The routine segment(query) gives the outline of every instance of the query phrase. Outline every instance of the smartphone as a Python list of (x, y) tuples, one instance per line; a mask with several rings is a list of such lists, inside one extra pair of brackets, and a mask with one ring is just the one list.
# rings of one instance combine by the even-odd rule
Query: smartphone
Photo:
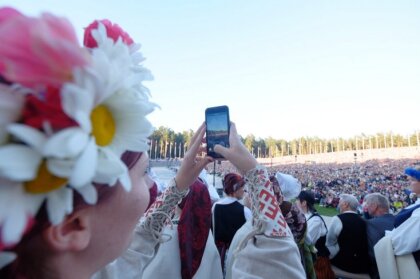
[(229, 115), (229, 108), (226, 106), (220, 106), (216, 107), (210, 107), (205, 110), (206, 134), (207, 151), (207, 155), (216, 158), (223, 158), (223, 156), (219, 154), (214, 151), (214, 146), (217, 144), (221, 145), (225, 147), (229, 147), (230, 120)]

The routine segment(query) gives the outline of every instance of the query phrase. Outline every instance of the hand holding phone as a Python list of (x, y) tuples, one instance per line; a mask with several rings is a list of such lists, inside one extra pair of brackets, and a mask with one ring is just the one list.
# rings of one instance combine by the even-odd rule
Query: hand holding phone
[(225, 158), (219, 154), (214, 151), (214, 145), (218, 144), (224, 147), (229, 147), (230, 120), (229, 115), (229, 110), (227, 106), (220, 106), (214, 107), (207, 108), (205, 112), (206, 130), (207, 155), (216, 158)]
[(213, 161), (212, 157), (207, 156), (203, 158), (197, 156), (201, 153), (201, 145), (204, 138), (205, 132), (204, 122), (194, 134), (191, 139), (190, 144), (188, 150), (185, 154), (180, 167), (176, 174), (175, 181), (179, 190), (184, 190), (188, 188), (197, 178), (204, 167), (209, 163)]
[(250, 170), (255, 168), (258, 163), (251, 153), (248, 151), (242, 142), (237, 132), (235, 124), (231, 122), (229, 130), (229, 139), (230, 147), (224, 147), (220, 145), (216, 145), (214, 148), (217, 153), (221, 155), (232, 163), (243, 176)]

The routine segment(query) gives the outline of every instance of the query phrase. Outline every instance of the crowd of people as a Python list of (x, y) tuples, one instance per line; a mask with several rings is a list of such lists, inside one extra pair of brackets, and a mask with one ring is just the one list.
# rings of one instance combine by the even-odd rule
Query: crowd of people
[[(343, 167), (347, 176), (335, 176), (331, 169), (306, 170), (302, 165), (298, 171), (261, 166), (240, 140), (235, 124), (230, 124), (229, 147), (215, 145), (214, 150), (225, 158), (232, 170), (223, 177), (224, 199), (213, 200), (207, 182), (199, 177), (203, 169), (215, 159), (203, 155), (206, 127), (204, 122), (195, 132), (176, 175), (162, 188), (149, 176), (148, 139), (153, 129), (147, 117), (157, 106), (149, 100), (149, 92), (142, 82), (150, 78), (150, 72), (142, 66), (143, 58), (138, 45), (121, 27), (108, 20), (97, 20), (85, 28), (83, 46), (79, 45), (73, 27), (66, 19), (47, 13), (37, 17), (27, 16), (12, 8), (0, 7), (0, 159), (0, 278), (180, 278), (184, 279), (261, 278), (328, 278), (335, 275), (330, 264), (351, 274), (368, 273), (375, 275), (367, 263), (368, 240), (366, 224), (356, 211), (361, 197), (346, 193), (381, 190), (393, 195), (402, 195), (405, 185), (398, 185), (398, 173), (386, 173), (374, 180), (376, 169), (367, 170), (361, 179), (357, 174), (362, 169)], [(395, 273), (404, 278), (418, 278), (420, 201), (419, 200), (397, 213), (392, 227), (381, 226), (381, 236), (373, 248), (380, 278), (397, 278), (387, 276)], [(340, 212), (328, 228), (314, 208), (315, 195), (333, 189), (340, 198), (338, 205)], [(410, 181), (409, 188), (418, 197), (420, 193), (420, 167), (409, 167), (404, 170)], [(374, 199), (367, 198), (366, 211), (377, 219), (383, 215)], [(378, 254), (389, 255), (384, 265)], [(395, 179), (385, 187), (382, 181)], [(351, 244), (356, 234), (358, 244)], [(310, 190), (301, 191), (302, 185)]]
[[(389, 160), (372, 160), (355, 164), (356, 163), (300, 164), (291, 164), (268, 167), (268, 172), (272, 174), (278, 172), (290, 174), (297, 178), (301, 183), (303, 188), (313, 190), (315, 194), (315, 201), (322, 206), (337, 208), (340, 194), (351, 194), (355, 196), (362, 205), (364, 196), (370, 193), (380, 193), (388, 198), (392, 212), (397, 213), (402, 209), (416, 202), (417, 196), (409, 191), (409, 182), (404, 172), (405, 166), (420, 164), (420, 159), (407, 159)], [(221, 176), (227, 173), (236, 171), (234, 167), (226, 161), (216, 166), (216, 173)], [(213, 172), (213, 165), (209, 165), (209, 172)]]
[[(420, 238), (418, 218), (420, 203), (416, 198), (397, 213), (391, 209), (392, 200), (379, 192), (368, 191), (360, 198), (351, 193), (342, 192), (337, 199), (338, 215), (334, 216), (328, 226), (322, 217), (318, 213), (314, 205), (321, 200), (316, 198), (315, 187), (306, 187), (299, 193), (302, 185), (293, 176), (276, 171), (270, 178), (274, 194), (282, 212), (294, 237), (295, 242), (299, 250), (300, 262), (305, 271), (306, 278), (417, 278), (418, 273), (416, 268), (420, 266), (418, 250), (418, 242)], [(239, 229), (227, 222), (223, 225), (225, 230), (237, 231), (235, 235), (229, 238), (227, 248), (231, 250), (226, 264), (222, 257), (222, 266), (227, 265), (226, 278), (232, 278), (229, 272), (230, 261), (238, 244), (238, 239), (243, 239), (251, 229), (250, 224), (246, 223)], [(409, 196), (418, 197), (420, 181), (415, 177), (420, 177), (420, 166), (413, 168), (406, 168), (403, 175), (398, 177), (406, 183), (400, 188), (410, 192)], [(383, 260), (382, 255), (386, 238), (397, 261)], [(409, 259), (404, 258), (410, 250), (414, 255)], [(213, 216), (213, 220), (218, 224), (220, 216)], [(242, 212), (240, 217), (235, 217), (238, 221), (245, 218)], [(225, 203), (225, 198), (215, 204)], [(242, 206), (249, 204), (245, 199)], [(233, 176), (229, 172), (225, 177)], [(237, 203), (237, 199), (228, 198)], [(296, 200), (291, 205), (289, 200)], [(390, 270), (388, 266), (396, 266)], [(402, 240), (409, 237), (410, 241)], [(411, 217), (408, 222), (407, 215)]]

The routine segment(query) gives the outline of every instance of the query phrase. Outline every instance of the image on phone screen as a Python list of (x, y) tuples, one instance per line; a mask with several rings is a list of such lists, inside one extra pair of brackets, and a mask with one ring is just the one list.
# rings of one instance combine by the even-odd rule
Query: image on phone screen
[(229, 146), (229, 115), (227, 106), (220, 107), (210, 108), (206, 110), (206, 127), (207, 151), (208, 155), (217, 158), (223, 157), (214, 152), (214, 146), (217, 144), (227, 147)]

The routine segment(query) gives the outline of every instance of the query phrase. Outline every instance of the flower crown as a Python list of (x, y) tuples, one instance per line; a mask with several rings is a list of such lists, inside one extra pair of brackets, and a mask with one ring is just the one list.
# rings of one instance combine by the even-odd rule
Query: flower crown
[(0, 143), (0, 249), (17, 244), (44, 202), (50, 222), (56, 224), (62, 222), (65, 216), (73, 212), (73, 191), (78, 192), (87, 204), (97, 204), (97, 192), (92, 183), (112, 185), (119, 181), (128, 192), (132, 188), (127, 168), (120, 158), (124, 151), (145, 152), (148, 148), (147, 137), (152, 133), (152, 126), (146, 117), (157, 106), (149, 101), (149, 92), (141, 83), (152, 78), (150, 72), (139, 64), (145, 59), (138, 51), (140, 47), (118, 26), (107, 20), (96, 21), (85, 29), (84, 47), (79, 46), (73, 26), (65, 19), (46, 13), (37, 18), (28, 17), (11, 8), (0, 8), (0, 15)]

